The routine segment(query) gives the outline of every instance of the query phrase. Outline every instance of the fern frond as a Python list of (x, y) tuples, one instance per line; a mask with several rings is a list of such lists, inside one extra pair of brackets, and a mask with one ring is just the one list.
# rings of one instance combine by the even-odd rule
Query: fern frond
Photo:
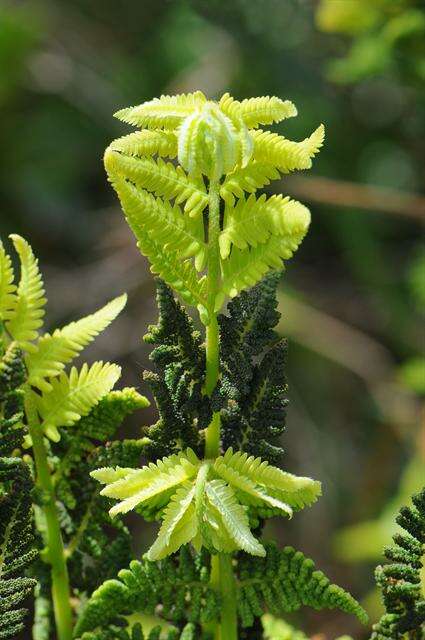
[(81, 613), (76, 626), (75, 637), (88, 640), (89, 636), (83, 636), (84, 633), (105, 630), (114, 623), (121, 627), (126, 626), (126, 617), (131, 613), (141, 611), (147, 614), (160, 614), (163, 620), (171, 622), (180, 628), (187, 628), (187, 623), (195, 626), (199, 633), (198, 623), (204, 624), (217, 618), (218, 612), (218, 600), (216, 592), (209, 584), (209, 557), (202, 554), (193, 556), (187, 547), (182, 547), (178, 555), (153, 563), (146, 559), (131, 562), (129, 569), (120, 571), (116, 580), (109, 580), (96, 590)]
[(195, 488), (193, 484), (187, 483), (177, 490), (165, 509), (162, 525), (155, 541), (147, 553), (148, 560), (155, 561), (163, 558), (175, 552), (183, 545), (189, 542), (196, 536), (198, 529), (198, 524), (193, 503)]
[(220, 291), (216, 298), (215, 309), (220, 310), (226, 294), (233, 298), (242, 290), (255, 285), (269, 270), (281, 270), (283, 266), (282, 261), (291, 257), (298, 247), (299, 243), (293, 238), (286, 238), (271, 236), (267, 241), (254, 247), (241, 250), (234, 247), (229, 257), (221, 261), (222, 279)]
[(170, 456), (144, 467), (140, 469), (103, 468), (90, 473), (93, 478), (106, 485), (100, 494), (121, 501), (109, 511), (112, 516), (121, 513), (126, 513), (141, 504), (159, 496), (164, 493), (169, 496), (169, 492), (194, 477), (201, 463), (194, 452), (189, 449), (184, 453)]
[(38, 260), (36, 259), (30, 246), (23, 238), (17, 235), (10, 235), (20, 259), (21, 273), (19, 282), (16, 294), (17, 298), (15, 308), (6, 323), (6, 326), (13, 339), (19, 342), (23, 348), (27, 348), (31, 341), (35, 339), (38, 334), (38, 329), (43, 325), (44, 308), (46, 301), (42, 278), (38, 266)]
[(230, 449), (221, 457), (217, 458), (215, 468), (219, 474), (226, 473), (230, 478), (235, 471), (235, 481), (239, 476), (246, 477), (254, 483), (263, 487), (273, 495), (294, 509), (301, 509), (314, 503), (321, 494), (321, 483), (305, 477), (298, 477), (269, 464), (259, 458), (240, 452), (234, 452)]
[(110, 148), (105, 153), (105, 167), (112, 182), (117, 178), (126, 179), (134, 183), (137, 187), (151, 191), (156, 195), (163, 197), (167, 200), (174, 199), (176, 204), (185, 202), (184, 211), (192, 217), (196, 217), (204, 210), (208, 203), (208, 198), (203, 180), (194, 178), (189, 178), (181, 166), (176, 166), (159, 158), (155, 160), (151, 158), (142, 158), (125, 155)]
[(271, 164), (276, 167), (283, 173), (288, 173), (295, 170), (302, 170), (309, 169), (312, 165), (312, 160), (321, 148), (323, 144), (325, 133), (324, 125), (320, 125), (310, 136), (300, 142), (295, 142), (287, 139), (275, 133), (259, 130), (251, 132), (254, 143), (254, 159), (258, 162), (266, 162)]
[(235, 494), (229, 485), (221, 479), (218, 479), (207, 482), (206, 487), (206, 494), (210, 503), (215, 507), (220, 514), (228, 534), (235, 542), (238, 548), (242, 549), (250, 554), (258, 556), (264, 556), (265, 552), (264, 548), (252, 534), (250, 530), (248, 518), (245, 509), (237, 500)]
[(90, 368), (85, 363), (79, 371), (73, 366), (68, 377), (63, 371), (59, 377), (51, 379), (51, 391), (43, 392), (41, 397), (34, 393), (33, 397), (42, 420), (42, 427), (47, 437), (56, 442), (61, 438), (57, 427), (71, 426), (83, 416), (88, 414), (104, 395), (110, 391), (120, 376), (120, 368), (116, 365), (99, 361), (94, 363)]
[(264, 559), (247, 556), (240, 556), (238, 564), (239, 579), (238, 588), (238, 606), (242, 627), (250, 627), (264, 609), (277, 616), (297, 610), (302, 606), (309, 606), (315, 609), (337, 609), (357, 616), (364, 625), (367, 621), (367, 614), (356, 600), (342, 588), (330, 583), (329, 579), (320, 571), (316, 571), (314, 562), (289, 546), (279, 551), (273, 543), (266, 545), (267, 554)]
[(174, 158), (177, 154), (177, 138), (175, 132), (165, 131), (159, 131), (144, 130), (137, 131), (114, 140), (109, 147), (112, 150), (131, 156), (140, 157), (157, 155), (163, 157)]
[(0, 320), (4, 321), (9, 319), (13, 314), (14, 309), (16, 305), (16, 286), (14, 283), (14, 273), (11, 258), (6, 252), (0, 239)]
[(421, 586), (421, 571), (423, 567), (423, 558), (425, 550), (425, 488), (412, 498), (413, 506), (402, 508), (395, 521), (404, 529), (404, 533), (398, 533), (393, 536), (394, 545), (385, 548), (384, 553), (390, 564), (377, 567), (375, 577), (378, 585), (382, 591), (383, 601), (386, 611), (378, 623), (374, 625), (371, 640), (401, 640), (406, 637), (413, 638), (422, 638), (425, 628), (425, 599)]
[(2, 356), (0, 362), (0, 408), (1, 412), (0, 421), (0, 457), (9, 457), (14, 455), (14, 451), (21, 448), (23, 443), (25, 433), (24, 426), (22, 422), (23, 416), (23, 411), (24, 391), (20, 388), (24, 383), (26, 378), (26, 374), (22, 351), (17, 342), (12, 342)]
[(25, 576), (25, 571), (35, 558), (37, 554), (34, 544), (31, 493), (33, 486), (29, 467), (18, 458), (0, 458), (0, 614), (0, 639), (15, 638), (24, 628), (24, 620), (28, 613), (27, 609), (23, 605), (25, 600), (32, 592), (36, 584), (35, 580)]
[(200, 90), (193, 93), (176, 95), (172, 96), (164, 95), (158, 98), (145, 102), (138, 106), (123, 109), (114, 114), (118, 119), (129, 124), (150, 129), (175, 129), (182, 121), (186, 117), (192, 113), (194, 109), (201, 107), (206, 102), (206, 98)]
[(45, 378), (51, 378), (59, 375), (64, 369), (66, 364), (72, 361), (84, 347), (88, 344), (114, 320), (126, 304), (127, 296), (123, 295), (112, 301), (96, 312), (53, 332), (53, 334), (46, 334), (39, 339), (34, 347), (26, 356), (26, 363), (29, 375), (28, 382), (43, 391), (50, 391), (51, 383)]
[(223, 260), (229, 256), (232, 244), (240, 249), (244, 249), (248, 246), (256, 246), (267, 241), (271, 235), (275, 238), (284, 238), (289, 240), (294, 247), (299, 245), (308, 230), (311, 218), (308, 208), (300, 203), (278, 194), (269, 198), (264, 194), (257, 199), (253, 194), (246, 201), (242, 196), (235, 207), (226, 206), (224, 227), (219, 238), (221, 256)]
[(279, 122), (283, 119), (296, 116), (297, 112), (295, 105), (289, 100), (283, 101), (276, 97), (267, 96), (254, 98), (245, 99), (241, 102), (234, 99), (227, 93), (221, 97), (219, 104), (220, 108), (226, 115), (232, 119), (242, 119), (245, 125), (249, 128), (255, 128), (263, 124), (271, 124), (275, 122)]
[(270, 184), (271, 180), (277, 179), (281, 176), (278, 171), (273, 165), (266, 162), (257, 162), (253, 161), (244, 167), (238, 167), (231, 173), (227, 175), (220, 188), (220, 195), (227, 204), (234, 205), (235, 198), (243, 197), (244, 192), (253, 193), (258, 189)]

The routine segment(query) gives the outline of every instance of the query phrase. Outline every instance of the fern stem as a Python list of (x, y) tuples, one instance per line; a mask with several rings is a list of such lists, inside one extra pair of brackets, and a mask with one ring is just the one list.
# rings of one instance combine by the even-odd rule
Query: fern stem
[(46, 537), (47, 559), (51, 566), (52, 590), (52, 596), (57, 634), (58, 640), (72, 640), (72, 613), (70, 601), (70, 586), (64, 548), (55, 500), (54, 488), (50, 474), (47, 454), (37, 412), (27, 394), (27, 399), (25, 403), (25, 408), (32, 444), (36, 469), (37, 483), (43, 494), (44, 499), (42, 508), (46, 524)]
[[(219, 183), (211, 181), (209, 190), (208, 245), (208, 303), (209, 323), (206, 328), (206, 376), (205, 391), (207, 395), (211, 395), (219, 380), (219, 329), (215, 301), (219, 287), (220, 273), (219, 237), (220, 231), (220, 206)], [(235, 580), (233, 571), (231, 554), (220, 553), (211, 557), (211, 586), (221, 594), (221, 619), (219, 623), (207, 628), (214, 633), (214, 640), (237, 640), (237, 618)], [(214, 459), (220, 455), (220, 433), (221, 421), (219, 412), (214, 412), (212, 418), (205, 435), (205, 458)]]

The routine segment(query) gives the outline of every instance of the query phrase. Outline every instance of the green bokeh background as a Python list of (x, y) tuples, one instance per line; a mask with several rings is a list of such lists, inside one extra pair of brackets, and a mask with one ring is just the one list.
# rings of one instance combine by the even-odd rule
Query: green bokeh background
[[(421, 431), (421, 396), (425, 389), (423, 313), (425, 301), (425, 258), (421, 222), (424, 215), (423, 172), (425, 113), (425, 11), (423, 2), (404, 0), (140, 0), (136, 2), (120, 0), (1, 0), (0, 9), (0, 231), (3, 241), (12, 230), (29, 238), (40, 259), (49, 298), (48, 328), (80, 316), (126, 289), (131, 297), (126, 311), (88, 353), (87, 358), (113, 359), (123, 365), (123, 383), (136, 385), (146, 392), (140, 375), (148, 363), (148, 352), (140, 337), (155, 317), (154, 286), (146, 261), (140, 257), (105, 178), (101, 158), (108, 141), (128, 130), (111, 116), (118, 109), (159, 95), (201, 89), (213, 98), (229, 90), (236, 98), (272, 94), (295, 101), (300, 115), (276, 128), (292, 139), (303, 139), (323, 121), (327, 131), (326, 144), (309, 173), (285, 177), (276, 188), (309, 204), (314, 220), (309, 234), (281, 284), (281, 332), (289, 338), (288, 378), (291, 402), (285, 439), (287, 470), (312, 476), (324, 482), (324, 495), (319, 504), (290, 522), (272, 521), (265, 532), (312, 555), (320, 567), (366, 602), (373, 620), (379, 615), (379, 603), (373, 590), (373, 568), (380, 559), (380, 548), (391, 539), (393, 515), (410, 493), (425, 483), (424, 435)], [(309, 633), (321, 633), (326, 640), (348, 632), (358, 639), (368, 636), (355, 622), (337, 613), (303, 613), (295, 620)], [(130, 520), (135, 533), (135, 554), (145, 550), (154, 530), (135, 519)], [(140, 422), (126, 426), (125, 434), (138, 433)], [(146, 423), (154, 419), (153, 409), (139, 418)]]

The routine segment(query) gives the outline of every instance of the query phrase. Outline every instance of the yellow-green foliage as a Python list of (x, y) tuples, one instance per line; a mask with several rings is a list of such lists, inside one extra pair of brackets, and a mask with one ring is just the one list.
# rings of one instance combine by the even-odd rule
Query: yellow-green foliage
[(12, 240), (20, 261), (20, 279), (16, 285), (11, 259), (0, 242), (0, 320), (4, 329), (3, 338), (6, 344), (13, 342), (23, 351), (27, 373), (25, 389), (25, 403), (35, 408), (46, 436), (55, 441), (60, 439), (59, 427), (72, 425), (83, 416), (87, 415), (102, 397), (111, 390), (120, 375), (120, 367), (111, 363), (96, 362), (90, 368), (85, 364), (79, 371), (73, 366), (69, 376), (65, 371), (66, 366), (102, 331), (115, 319), (126, 303), (126, 295), (120, 296), (96, 312), (51, 333), (38, 334), (42, 327), (46, 301), (43, 281), (36, 258), (28, 242), (18, 235), (11, 235)]
[(230, 552), (241, 549), (253, 555), (265, 556), (264, 546), (251, 534), (248, 515), (251, 507), (265, 506), (273, 508), (277, 513), (292, 516), (293, 511), (310, 505), (316, 501), (321, 492), (320, 483), (307, 478), (297, 477), (272, 466), (258, 458), (230, 450), (213, 461), (202, 461), (189, 449), (183, 453), (165, 458), (140, 469), (118, 468), (102, 468), (92, 472), (91, 476), (106, 485), (101, 494), (119, 501), (110, 511), (111, 516), (137, 508), (162, 515), (163, 521), (158, 537), (148, 553), (149, 560), (158, 560), (176, 551), (184, 544), (191, 542), (198, 548), (203, 545), (219, 551)]
[[(190, 94), (165, 96), (119, 111), (116, 117), (142, 129), (113, 141), (105, 152), (105, 165), (109, 178), (119, 197), (126, 217), (137, 239), (140, 251), (150, 259), (152, 270), (157, 273), (181, 295), (186, 302), (199, 308), (203, 320), (208, 323), (208, 312), (219, 311), (227, 295), (234, 296), (244, 288), (252, 286), (271, 269), (281, 268), (283, 260), (290, 258), (304, 237), (310, 222), (310, 212), (301, 203), (278, 196), (255, 198), (255, 192), (287, 172), (309, 168), (324, 139), (323, 124), (311, 136), (300, 142), (293, 142), (280, 135), (259, 128), (298, 114), (292, 102), (274, 97), (249, 98), (239, 102), (226, 93), (218, 102), (207, 99), (200, 91)], [(226, 203), (226, 211), (220, 227), (219, 243), (221, 248), (219, 284), (213, 305), (209, 304), (203, 272), (208, 263), (207, 234), (203, 213), (208, 211), (211, 185), (218, 185), (220, 196)], [(177, 158), (177, 164), (166, 160)]]

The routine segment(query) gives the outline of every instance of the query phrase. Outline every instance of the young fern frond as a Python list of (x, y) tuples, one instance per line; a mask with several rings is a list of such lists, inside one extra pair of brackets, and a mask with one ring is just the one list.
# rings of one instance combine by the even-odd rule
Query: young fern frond
[(282, 173), (288, 173), (295, 170), (305, 170), (311, 168), (313, 159), (323, 145), (324, 137), (325, 133), (324, 126), (320, 125), (310, 136), (300, 142), (295, 142), (287, 139), (277, 134), (268, 131), (258, 130), (251, 133), (254, 143), (254, 148), (253, 157), (256, 162), (267, 162), (273, 165)]
[(26, 364), (28, 371), (28, 380), (29, 384), (43, 391), (51, 390), (51, 383), (48, 379), (58, 376), (64, 369), (65, 365), (72, 361), (84, 347), (88, 344), (113, 321), (126, 305), (127, 296), (123, 295), (115, 299), (96, 312), (53, 332), (40, 337), (26, 357)]
[(310, 212), (304, 205), (287, 197), (283, 198), (280, 194), (267, 199), (264, 194), (259, 199), (252, 194), (246, 201), (242, 196), (235, 207), (226, 206), (224, 226), (219, 238), (221, 256), (224, 261), (230, 254), (232, 245), (240, 249), (245, 249), (249, 246), (255, 247), (267, 241), (271, 236), (293, 242), (295, 246), (299, 245), (304, 237), (310, 223)]
[(296, 116), (297, 112), (295, 105), (289, 100), (283, 101), (276, 97), (269, 97), (269, 96), (245, 99), (241, 102), (234, 99), (227, 93), (222, 96), (219, 103), (220, 107), (224, 113), (234, 120), (241, 119), (248, 128), (255, 128), (261, 125), (279, 122), (283, 119)]
[(16, 305), (16, 286), (14, 283), (14, 274), (11, 257), (7, 254), (1, 241), (0, 242), (0, 321), (4, 321), (10, 319)]
[(104, 395), (110, 391), (120, 376), (121, 369), (116, 365), (100, 361), (95, 363), (90, 367), (85, 363), (79, 371), (73, 366), (71, 370), (69, 376), (63, 372), (57, 377), (50, 380), (51, 389), (40, 396), (34, 393), (32, 397), (42, 420), (42, 427), (46, 436), (56, 443), (60, 438), (59, 427), (72, 425), (83, 416), (88, 414)]
[(6, 323), (7, 330), (14, 340), (18, 341), (24, 348), (33, 340), (37, 337), (39, 328), (43, 325), (44, 308), (46, 301), (43, 281), (38, 266), (38, 260), (36, 259), (30, 246), (23, 238), (17, 235), (10, 235), (20, 260), (21, 270), (20, 280), (16, 292), (16, 304)]
[(192, 93), (175, 95), (173, 96), (163, 95), (159, 98), (155, 98), (138, 106), (120, 110), (114, 115), (120, 120), (126, 123), (149, 129), (167, 129), (171, 130), (180, 125), (183, 119), (191, 114), (193, 110), (203, 106), (206, 101), (206, 96), (200, 91)]
[(174, 158), (177, 154), (177, 138), (175, 133), (170, 131), (160, 131), (142, 130), (124, 136), (115, 140), (110, 144), (109, 149), (130, 156), (142, 158), (157, 155), (163, 157)]
[(246, 166), (237, 168), (225, 178), (220, 188), (220, 195), (227, 204), (233, 206), (235, 202), (235, 198), (242, 198), (245, 192), (250, 193), (254, 193), (258, 190), (270, 184), (271, 180), (277, 179), (281, 176), (274, 165), (266, 162), (258, 162), (254, 161)]

